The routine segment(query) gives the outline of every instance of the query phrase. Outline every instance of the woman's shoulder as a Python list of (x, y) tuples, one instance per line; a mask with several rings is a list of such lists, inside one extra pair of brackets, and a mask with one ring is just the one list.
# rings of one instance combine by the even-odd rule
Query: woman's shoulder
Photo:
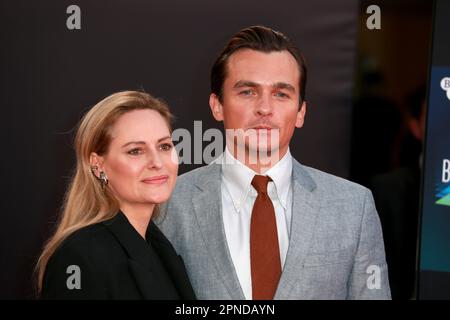
[(73, 247), (90, 248), (95, 247), (99, 245), (104, 241), (112, 240), (109, 233), (103, 223), (98, 223), (83, 227), (77, 230), (72, 233), (65, 239), (63, 241), (60, 246), (61, 249), (67, 247), (75, 248)]
[(57, 248), (48, 261), (44, 277), (42, 296), (44, 298), (70, 298), (105, 297), (105, 274), (110, 268), (109, 264), (112, 256), (117, 256), (110, 248), (115, 246), (112, 237), (108, 235), (106, 228), (100, 222), (77, 230), (68, 236)]
[(120, 250), (120, 246), (112, 234), (108, 230), (104, 223), (98, 223), (83, 227), (75, 231), (66, 238), (62, 242), (54, 252), (54, 256), (64, 260), (65, 256), (71, 258), (78, 257), (89, 260), (108, 259), (108, 256), (118, 250)]

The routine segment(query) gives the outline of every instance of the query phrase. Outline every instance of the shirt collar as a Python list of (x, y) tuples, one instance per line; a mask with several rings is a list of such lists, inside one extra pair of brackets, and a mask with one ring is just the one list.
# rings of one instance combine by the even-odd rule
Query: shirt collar
[(292, 157), (289, 148), (285, 155), (271, 168), (264, 173), (268, 176), (273, 180), (278, 198), (282, 205), (285, 210), (287, 209), (287, 203), (289, 191), (291, 186), (292, 176), (292, 168), (293, 166), (292, 161)]
[[(258, 174), (238, 160), (229, 152), (228, 148), (225, 148), (222, 159), (222, 178), (227, 189), (230, 195), (236, 211), (239, 212), (248, 195), (253, 177)], [(271, 178), (275, 186), (275, 190), (278, 198), (281, 204), (286, 211), (287, 207), (287, 201), (290, 188), (292, 173), (292, 157), (289, 148), (285, 155), (271, 168), (263, 174)]]

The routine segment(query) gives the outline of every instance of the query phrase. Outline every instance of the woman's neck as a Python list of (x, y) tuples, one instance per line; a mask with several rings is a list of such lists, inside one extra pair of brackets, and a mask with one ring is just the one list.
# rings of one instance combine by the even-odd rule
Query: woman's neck
[(155, 206), (154, 204), (148, 205), (149, 204), (143, 205), (136, 205), (122, 204), (120, 208), (127, 218), (130, 223), (136, 230), (145, 240), (146, 236), (146, 232), (152, 216)]

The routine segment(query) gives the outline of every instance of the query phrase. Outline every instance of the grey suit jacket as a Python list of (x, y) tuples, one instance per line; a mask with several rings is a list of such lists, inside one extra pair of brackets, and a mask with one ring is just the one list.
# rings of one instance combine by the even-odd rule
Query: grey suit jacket
[[(293, 160), (293, 202), (291, 228), (288, 251), (275, 299), (390, 299), (390, 292), (384, 246), (380, 224), (371, 193), (368, 189), (348, 181), (302, 165)], [(180, 176), (170, 201), (162, 207), (160, 218), (156, 222), (178, 252), (183, 258), (197, 298), (202, 299), (245, 299), (229, 251), (222, 218), (221, 189), (221, 164), (213, 163)]]

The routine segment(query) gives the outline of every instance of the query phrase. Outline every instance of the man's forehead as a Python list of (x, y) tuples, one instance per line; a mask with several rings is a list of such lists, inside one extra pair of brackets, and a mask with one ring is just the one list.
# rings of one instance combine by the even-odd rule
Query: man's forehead
[(280, 82), (290, 83), (297, 86), (300, 74), (297, 62), (293, 56), (286, 50), (282, 51), (262, 52), (249, 49), (241, 49), (231, 55), (228, 60), (226, 68), (226, 80), (232, 78), (233, 84), (238, 81), (246, 81), (269, 85), (273, 85)]
[(239, 60), (244, 59), (271, 58), (269, 57), (276, 58), (280, 58), (284, 60), (293, 62), (293, 63), (297, 64), (295, 57), (287, 50), (283, 50), (279, 51), (275, 50), (271, 51), (264, 51), (256, 50), (248, 48), (244, 48), (236, 51), (231, 54), (228, 59), (228, 63)]

